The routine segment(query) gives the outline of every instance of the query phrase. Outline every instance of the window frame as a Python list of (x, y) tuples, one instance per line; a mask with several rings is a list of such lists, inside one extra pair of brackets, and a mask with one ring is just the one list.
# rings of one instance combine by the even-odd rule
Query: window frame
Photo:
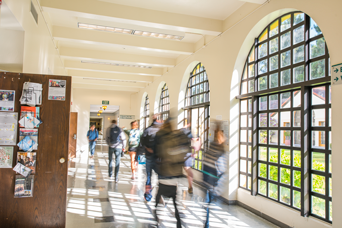
[[(166, 84), (166, 82), (163, 87), (161, 89), (161, 93), (159, 103), (159, 112), (158, 119), (162, 121), (164, 121), (169, 117), (170, 103), (169, 93), (168, 88)], [(165, 101), (167, 102), (164, 102)]]

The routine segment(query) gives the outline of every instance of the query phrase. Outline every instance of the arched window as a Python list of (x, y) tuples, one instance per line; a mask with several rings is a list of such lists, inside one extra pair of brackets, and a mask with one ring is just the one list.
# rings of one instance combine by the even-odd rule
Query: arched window
[(191, 124), (191, 131), (194, 137), (199, 137), (202, 143), (202, 147), (195, 159), (193, 166), (194, 169), (202, 170), (202, 165), (203, 155), (204, 151), (208, 148), (208, 138), (210, 110), (210, 95), (209, 84), (205, 68), (200, 62), (196, 66), (190, 74), (189, 80), (187, 84), (187, 88), (185, 98), (185, 108), (184, 106), (185, 114), (185, 126), (189, 123)]
[(148, 95), (146, 95), (144, 107), (144, 113), (143, 117), (144, 121), (144, 129), (146, 129), (148, 127), (149, 121), (150, 106), (149, 105), (149, 99)]
[(239, 184), (241, 188), (251, 190), (251, 194), (263, 196), (300, 211), (302, 216), (309, 215), (331, 222), (332, 218), (331, 169), (331, 126), (330, 122), (331, 104), (330, 82), (331, 78), (329, 53), (322, 32), (312, 18), (301, 12), (292, 12), (278, 18), (268, 25), (255, 41), (246, 61), (241, 81), (240, 110), (240, 167)]
[(165, 83), (161, 90), (160, 100), (159, 105), (159, 112), (160, 116), (159, 118), (163, 121), (164, 121), (168, 118), (169, 114), (170, 106), (169, 92), (166, 83)]

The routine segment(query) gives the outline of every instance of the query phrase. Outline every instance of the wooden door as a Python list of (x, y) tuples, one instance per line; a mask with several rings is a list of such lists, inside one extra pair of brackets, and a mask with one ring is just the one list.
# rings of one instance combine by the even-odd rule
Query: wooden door
[(77, 137), (77, 129), (78, 113), (76, 112), (71, 112), (70, 115), (69, 132), (69, 151), (68, 155), (69, 159), (74, 158), (76, 157), (76, 153)]
[[(0, 85), (2, 90), (15, 90), (15, 105), (14, 112), (20, 113), (21, 106), (19, 101), (22, 91), (24, 82), (32, 82), (41, 83), (43, 87), (42, 94), (42, 105), (39, 105), (40, 109), (40, 117), (43, 123), (39, 126), (38, 133), (38, 149), (33, 151), (36, 152), (36, 165), (34, 179), (33, 197), (23, 198), (14, 198), (15, 177), (16, 173), (10, 168), (4, 168), (0, 169), (0, 228), (29, 228), (42, 227), (65, 228), (66, 222), (67, 177), (68, 165), (67, 159), (68, 153), (69, 129), (71, 85), (71, 77), (67, 76), (43, 75), (24, 74), (0, 72)], [(59, 100), (48, 100), (49, 79), (66, 80), (66, 92), (64, 101)], [(18, 147), (14, 146), (13, 161), (13, 168), (16, 162)], [(66, 162), (60, 162), (60, 158), (65, 158)]]

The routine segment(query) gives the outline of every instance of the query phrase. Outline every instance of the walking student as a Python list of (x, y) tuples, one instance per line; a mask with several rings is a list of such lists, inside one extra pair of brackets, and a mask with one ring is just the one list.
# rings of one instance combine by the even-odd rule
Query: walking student
[(155, 170), (155, 155), (153, 149), (154, 149), (155, 137), (156, 134), (159, 130), (162, 124), (158, 121), (157, 115), (153, 115), (153, 118), (152, 116), (153, 121), (151, 125), (147, 128), (145, 130), (142, 136), (141, 137), (141, 143), (144, 148), (145, 148), (146, 166), (146, 175), (147, 177), (145, 189), (145, 195), (144, 193), (145, 200), (149, 202), (152, 198), (151, 192), (152, 188), (151, 183), (152, 170)]
[(117, 126), (117, 121), (113, 120), (111, 126), (107, 129), (106, 134), (106, 141), (108, 145), (109, 149), (108, 155), (109, 159), (109, 163), (108, 167), (109, 177), (110, 179), (113, 175), (113, 168), (112, 166), (113, 152), (115, 156), (115, 168), (114, 177), (116, 184), (119, 180), (118, 174), (119, 172), (121, 156), (125, 152), (126, 144), (126, 138), (125, 134), (119, 126)]
[(99, 134), (97, 130), (96, 128), (95, 130), (95, 126), (94, 124), (92, 125), (91, 126), (89, 131), (88, 129), (87, 136), (89, 142), (90, 158), (93, 158), (94, 156), (95, 148), (97, 139), (98, 139)]
[(132, 180), (134, 180), (136, 176), (136, 172), (138, 167), (138, 162), (137, 155), (138, 147), (140, 142), (140, 138), (142, 133), (143, 132), (138, 129), (138, 123), (137, 121), (133, 121), (132, 123), (131, 121), (131, 130), (130, 130), (123, 128), (124, 132), (129, 136), (128, 143), (128, 148), (129, 146), (128, 152), (130, 156), (131, 162), (132, 176)]

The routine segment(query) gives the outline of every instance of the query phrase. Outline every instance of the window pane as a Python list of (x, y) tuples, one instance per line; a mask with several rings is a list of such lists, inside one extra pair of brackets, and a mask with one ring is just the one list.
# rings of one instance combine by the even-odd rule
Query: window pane
[(293, 131), (293, 147), (301, 147), (301, 131)]
[(262, 163), (259, 163), (259, 177), (266, 178), (267, 176), (266, 169), (267, 165)]
[(258, 74), (260, 75), (266, 73), (268, 68), (267, 67), (267, 59), (263, 60), (258, 63)]
[(291, 52), (290, 50), (282, 53), (281, 54), (281, 66), (282, 68), (290, 65), (291, 63)]
[(317, 61), (316, 62), (310, 63), (310, 79), (314, 79), (321, 78), (325, 76), (325, 59)]
[(278, 34), (278, 30), (279, 20), (277, 20), (271, 24), (270, 28), (269, 37), (271, 37)]
[(259, 143), (262, 144), (267, 144), (267, 130), (260, 130), (259, 133)]
[(311, 203), (312, 207), (311, 211), (313, 215), (314, 214), (321, 217), (325, 218), (325, 200), (314, 196), (311, 196), (311, 201), (312, 199)]
[(329, 211), (330, 215), (329, 216), (329, 220), (332, 221), (332, 203), (330, 200), (329, 205)]
[(262, 76), (264, 77), (261, 77), (258, 79), (259, 91), (264, 90), (268, 89), (267, 88), (267, 76)]
[(281, 50), (282, 50), (291, 46), (291, 32), (292, 31), (288, 32), (281, 36)]
[(246, 157), (247, 153), (247, 146), (245, 145), (240, 145), (240, 157)]
[(269, 54), (272, 54), (278, 51), (279, 50), (278, 45), (278, 38), (279, 37), (275, 38), (271, 40), (270, 39)]
[(241, 115), (240, 117), (240, 121), (241, 127), (247, 127), (247, 115)]
[(314, 37), (323, 33), (321, 31), (320, 29), (316, 23), (311, 17), (310, 20), (310, 38)]
[(291, 196), (290, 196), (291, 194), (290, 189), (285, 187), (280, 187), (280, 202), (284, 203), (289, 205), (291, 201), (290, 198), (291, 200)]
[(246, 160), (240, 160), (240, 172), (242, 172), (246, 173), (247, 171)]
[(266, 110), (267, 110), (267, 96), (262, 96), (264, 97), (260, 97), (259, 100), (259, 111)]
[(251, 177), (248, 176), (248, 189), (251, 190)]
[(270, 63), (270, 71), (277, 70), (278, 68), (278, 55), (276, 55), (274, 56), (269, 59)]
[(320, 105), (325, 104), (326, 97), (325, 96), (325, 86), (322, 86), (318, 87), (314, 87), (312, 90), (312, 95), (311, 93), (312, 98), (311, 99), (312, 101), (312, 105)]
[(294, 111), (293, 114), (293, 127), (300, 127), (301, 125), (301, 111), (297, 110), (298, 111)]
[(251, 81), (247, 81), (249, 82), (248, 87), (248, 91), (249, 93), (254, 92), (254, 80), (249, 80)]
[(252, 127), (252, 115), (249, 115), (248, 118), (248, 127)]
[(269, 123), (269, 127), (278, 127), (278, 112), (271, 112), (269, 118), (270, 116), (269, 120), (270, 118)]
[(273, 73), (275, 74), (271, 74), (270, 77), (270, 88), (273, 88), (278, 87), (278, 73)]
[(325, 109), (313, 109), (312, 112), (312, 119), (311, 123), (312, 121), (312, 126), (315, 127), (324, 127), (325, 125)]
[(291, 92), (287, 92), (285, 93), (281, 93), (280, 98), (281, 96), (281, 108), (290, 108), (291, 106)]
[(280, 127), (290, 127), (291, 125), (291, 112), (289, 111), (285, 112), (280, 112), (280, 123), (281, 123)]
[(315, 170), (324, 172), (325, 170), (325, 153), (313, 152), (312, 153), (312, 169)]
[(281, 158), (280, 162), (281, 164), (290, 166), (291, 158), (291, 154), (290, 150), (286, 149), (282, 149), (280, 150), (281, 152)]
[(301, 171), (298, 171), (294, 170), (293, 173), (293, 186), (296, 187), (301, 188)]
[(248, 102), (248, 108), (249, 112), (252, 112), (252, 99), (249, 99)]
[(296, 44), (301, 42), (304, 41), (304, 25), (301, 26), (293, 30), (293, 44)]
[(248, 158), (252, 158), (252, 146), (248, 146)]
[(270, 130), (269, 133), (269, 144), (276, 145), (278, 145), (278, 131), (276, 130)]
[(318, 193), (322, 194), (323, 196), (325, 193), (325, 177), (320, 175), (312, 174), (312, 191)]
[(281, 32), (286, 30), (290, 28), (291, 26), (291, 14), (287, 15), (281, 18)]
[(247, 79), (247, 65), (246, 63), (244, 70), (242, 79)]
[(240, 105), (241, 105), (240, 108), (241, 113), (247, 112), (247, 100), (241, 100)]
[(277, 200), (278, 200), (278, 185), (270, 183), (269, 184), (269, 197), (274, 199)]
[(278, 163), (278, 149), (276, 148), (269, 148), (269, 162)]
[(332, 178), (329, 178), (329, 195), (331, 198), (332, 194)]
[(255, 48), (254, 45), (251, 51), (248, 60), (249, 58), (249, 62), (253, 62), (255, 59)]
[(301, 151), (294, 150), (293, 153), (293, 166), (298, 167), (300, 168), (301, 166)]
[(293, 206), (300, 209), (301, 207), (301, 192), (297, 191), (294, 190), (293, 193)]
[(254, 66), (254, 64), (250, 64), (252, 65), (249, 65), (249, 78), (252, 77), (254, 77), (255, 76), (254, 71), (255, 71)]
[(269, 105), (269, 109), (278, 109), (278, 94), (274, 94), (276, 95), (270, 95), (269, 98), (270, 100), (269, 103), (270, 101)]
[(259, 147), (259, 160), (266, 161), (267, 161), (267, 148), (265, 147)]
[(251, 174), (252, 172), (252, 162), (250, 161), (248, 161), (248, 173)]
[(259, 194), (266, 195), (266, 181), (260, 180), (258, 180), (258, 190)]
[(259, 127), (267, 127), (267, 113), (262, 113), (260, 114), (259, 115)]
[(252, 130), (248, 130), (248, 143), (252, 143)]
[(281, 172), (280, 178), (281, 178), (280, 182), (284, 184), (289, 185), (291, 184), (291, 170), (286, 168), (280, 168)]
[(296, 83), (303, 82), (304, 80), (304, 65), (297, 67), (293, 69), (293, 82)]
[(260, 59), (266, 56), (267, 56), (267, 42), (264, 43), (260, 45), (259, 44), (258, 51), (258, 58)]
[(244, 188), (246, 188), (246, 175), (240, 174), (240, 186)]
[(281, 74), (281, 86), (283, 86), (291, 84), (291, 71), (289, 68), (288, 70), (282, 71)]
[(294, 25), (298, 24), (304, 21), (304, 13), (295, 13), (294, 16)]
[(268, 37), (268, 29), (266, 28), (260, 36), (259, 38), (259, 42), (261, 42), (267, 39)]
[(315, 58), (321, 56), (325, 54), (325, 40), (324, 38), (320, 38), (320, 39), (310, 42), (310, 59)]
[(300, 107), (301, 105), (301, 91), (299, 90), (295, 91), (293, 93), (294, 98), (294, 102), (293, 106), (294, 108), (296, 107)]
[(281, 130), (280, 133), (280, 145), (285, 146), (291, 146), (291, 131), (289, 130)]
[(325, 131), (312, 131), (312, 147), (321, 149), (325, 149)]
[(304, 61), (304, 46), (300, 46), (298, 47), (293, 49), (293, 62), (294, 64)]

